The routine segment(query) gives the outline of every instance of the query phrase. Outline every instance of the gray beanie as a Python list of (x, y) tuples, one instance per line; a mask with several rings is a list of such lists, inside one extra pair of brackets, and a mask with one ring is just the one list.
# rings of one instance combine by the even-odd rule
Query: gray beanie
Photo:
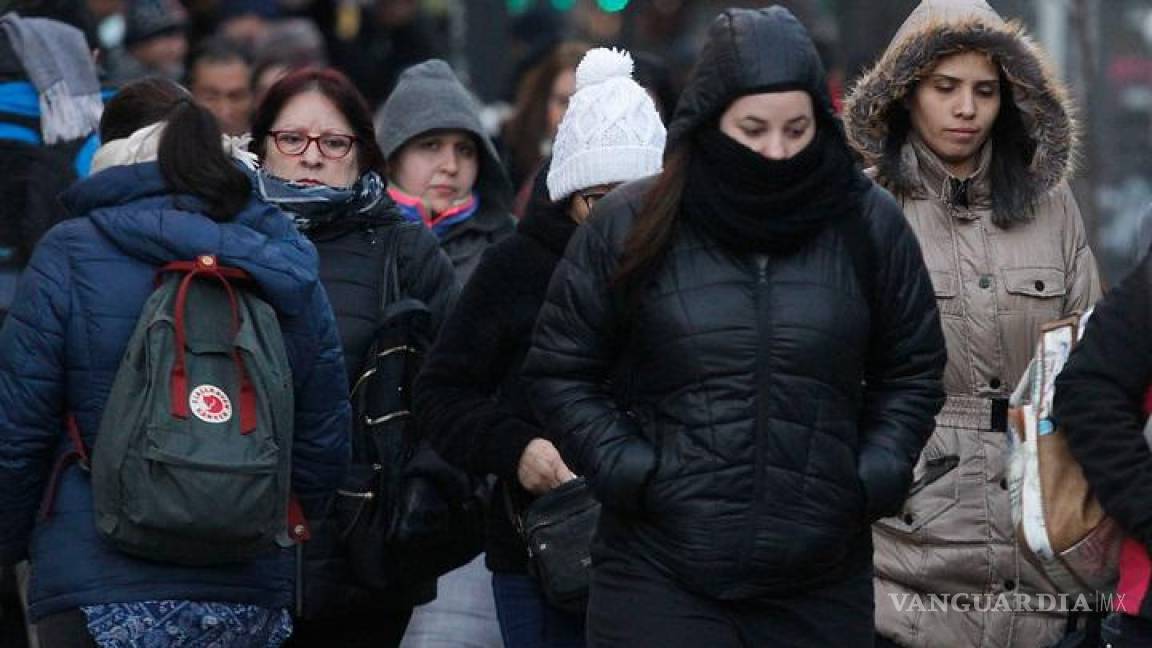
[(482, 154), (477, 189), (486, 202), (507, 206), (510, 202), (512, 189), (495, 147), (480, 121), (480, 105), (459, 80), (446, 62), (438, 59), (431, 59), (406, 69), (400, 76), (394, 90), (374, 117), (378, 142), (386, 159), (390, 159), (410, 140), (424, 133), (435, 130), (461, 130), (473, 135), (480, 146)]

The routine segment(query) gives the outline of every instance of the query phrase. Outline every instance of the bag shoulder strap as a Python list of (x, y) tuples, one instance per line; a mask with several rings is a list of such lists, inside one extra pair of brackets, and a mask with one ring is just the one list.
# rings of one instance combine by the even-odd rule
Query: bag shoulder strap
[(879, 264), (875, 247), (865, 213), (861, 212), (843, 217), (839, 223), (853, 268), (854, 274), (862, 289), (871, 313), (878, 313), (876, 294), (878, 290), (877, 279)]
[[(884, 312), (879, 306), (878, 291), (879, 258), (868, 221), (868, 214), (863, 210), (850, 214), (839, 220), (836, 226), (840, 229), (852, 265), (853, 273), (861, 289), (869, 311), (869, 323), (867, 357), (871, 357), (876, 346), (877, 332), (881, 325), (878, 321), (878, 315)], [(867, 376), (867, 366), (864, 374)]]
[(401, 247), (401, 238), (406, 227), (424, 227), (420, 224), (399, 222), (387, 227), (384, 232), (385, 240), (381, 252), (383, 256), (382, 262), (381, 299), (378, 317), (382, 319), (383, 314), (388, 306), (404, 296), (401, 289), (400, 280), (399, 255)]
[(85, 445), (74, 414), (68, 413), (65, 420), (67, 434), (72, 445), (71, 449), (60, 456), (55, 463), (49, 479), (48, 486), (41, 501), (40, 512), (41, 519), (45, 520), (52, 516), (59, 481), (65, 468), (75, 462), (86, 472), (90, 471), (91, 457), (88, 449)]

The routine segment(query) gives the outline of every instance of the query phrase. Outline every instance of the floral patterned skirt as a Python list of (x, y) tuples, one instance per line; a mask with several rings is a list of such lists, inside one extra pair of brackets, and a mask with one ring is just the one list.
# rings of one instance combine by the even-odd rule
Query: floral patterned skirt
[(106, 648), (277, 648), (292, 634), (292, 620), (287, 610), (240, 604), (175, 600), (163, 600), (86, 606), (82, 608), (87, 618), (89, 631), (97, 645)]

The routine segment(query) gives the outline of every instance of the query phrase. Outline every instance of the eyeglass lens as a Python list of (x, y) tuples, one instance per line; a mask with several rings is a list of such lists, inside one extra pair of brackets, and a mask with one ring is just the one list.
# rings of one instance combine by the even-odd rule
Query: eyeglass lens
[(351, 151), (354, 139), (350, 136), (339, 134), (329, 134), (313, 137), (300, 132), (290, 131), (280, 131), (273, 135), (275, 144), (282, 154), (289, 155), (302, 155), (315, 140), (322, 156), (332, 159), (339, 159), (344, 157)]

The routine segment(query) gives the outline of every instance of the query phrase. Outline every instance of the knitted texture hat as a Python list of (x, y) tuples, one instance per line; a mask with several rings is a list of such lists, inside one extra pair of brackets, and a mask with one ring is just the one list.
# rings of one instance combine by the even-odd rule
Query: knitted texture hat
[(632, 79), (633, 61), (628, 52), (598, 47), (589, 51), (576, 69), (576, 90), (554, 138), (552, 163), (547, 179), (550, 200), (557, 202), (580, 190), (597, 185), (625, 182), (658, 173), (661, 167), (666, 131), (654, 104), (647, 91)]

